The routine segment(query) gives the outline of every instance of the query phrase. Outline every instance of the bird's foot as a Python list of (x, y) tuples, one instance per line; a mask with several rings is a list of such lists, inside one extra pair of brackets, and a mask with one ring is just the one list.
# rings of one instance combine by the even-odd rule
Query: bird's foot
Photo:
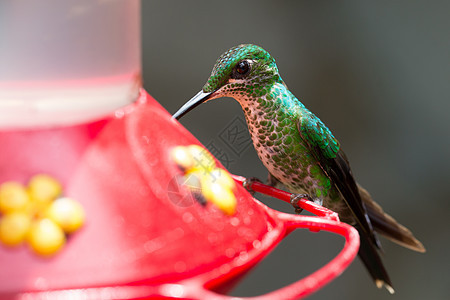
[(266, 183), (268, 186), (275, 187), (280, 184), (281, 184), (279, 180), (277, 179), (269, 172), (268, 174), (267, 183)]
[(260, 182), (262, 181), (255, 177), (249, 177), (251, 178), (246, 178), (244, 182), (243, 181), (243, 186), (252, 196), (256, 193), (255, 192), (252, 188), (252, 184), (256, 182), (262, 183)]
[(290, 202), (293, 207), (294, 207), (295, 211), (295, 213), (300, 214), (303, 210), (298, 204), (298, 203), (300, 200), (301, 199), (306, 199), (309, 201), (315, 202), (314, 201), (308, 194), (292, 194), (290, 198)]

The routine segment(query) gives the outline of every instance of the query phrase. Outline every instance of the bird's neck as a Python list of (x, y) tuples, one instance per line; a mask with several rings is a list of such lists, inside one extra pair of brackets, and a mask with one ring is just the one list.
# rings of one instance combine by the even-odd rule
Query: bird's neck
[(240, 98), (236, 99), (241, 105), (248, 121), (249, 120), (264, 119), (271, 120), (275, 117), (289, 117), (296, 118), (306, 109), (302, 103), (290, 92), (285, 84), (282, 82), (275, 82), (255, 89), (250, 93), (246, 93)]

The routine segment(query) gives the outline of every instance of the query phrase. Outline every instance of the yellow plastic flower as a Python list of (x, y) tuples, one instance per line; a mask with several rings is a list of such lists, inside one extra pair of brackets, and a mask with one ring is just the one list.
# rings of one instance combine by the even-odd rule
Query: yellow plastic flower
[(81, 204), (78, 202), (66, 197), (55, 200), (48, 208), (45, 213), (46, 217), (52, 220), (63, 229), (64, 232), (70, 234), (77, 230), (84, 224), (85, 216), (84, 210)]
[(196, 197), (197, 200), (202, 199), (213, 203), (221, 209), (225, 213), (230, 215), (234, 213), (236, 209), (237, 200), (233, 192), (235, 185), (234, 181), (227, 171), (216, 167), (215, 159), (206, 149), (198, 145), (190, 145), (188, 146), (178, 146), (173, 148), (170, 155), (172, 159), (184, 172), (183, 183), (193, 194), (202, 197)]
[(204, 148), (198, 145), (191, 145), (187, 147), (187, 148), (193, 159), (193, 166), (187, 171), (189, 172), (193, 172), (195, 171), (202, 172), (205, 174), (209, 173), (209, 172), (215, 168), (215, 161), (213, 156)]
[(222, 211), (229, 215), (234, 214), (236, 207), (237, 201), (235, 196), (231, 189), (219, 183), (215, 182), (210, 183), (205, 185), (202, 184), (202, 188), (203, 194), (208, 201), (210, 201), (220, 208)]
[(177, 146), (172, 149), (170, 153), (172, 159), (178, 166), (184, 170), (188, 170), (194, 166), (194, 159), (191, 154), (187, 147), (181, 146)]
[(21, 212), (14, 212), (4, 215), (0, 220), (0, 241), (4, 244), (8, 246), (16, 246), (21, 244), (25, 240), (30, 227), (31, 221), (30, 216), (25, 213)]
[(45, 205), (56, 199), (62, 192), (62, 186), (59, 181), (52, 177), (48, 175), (43, 174), (39, 174), (32, 177), (29, 182), (28, 187), (28, 191), (30, 196), (32, 200), (42, 205)]
[(66, 239), (62, 228), (53, 221), (47, 218), (35, 220), (32, 224), (30, 230), (28, 234), (28, 242), (32, 250), (36, 253), (43, 256), (50, 256), (56, 253), (64, 246)]
[(29, 202), (29, 198), (25, 188), (22, 184), (15, 182), (6, 182), (0, 185), (0, 212), (4, 214), (10, 213), (12, 212), (25, 210)]

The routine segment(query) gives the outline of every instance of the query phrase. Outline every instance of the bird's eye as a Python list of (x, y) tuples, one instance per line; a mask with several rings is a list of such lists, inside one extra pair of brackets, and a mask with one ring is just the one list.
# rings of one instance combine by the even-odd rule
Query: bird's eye
[(236, 66), (236, 72), (241, 75), (245, 75), (249, 72), (250, 68), (250, 65), (248, 61), (247, 60), (243, 60), (239, 62), (238, 63)]

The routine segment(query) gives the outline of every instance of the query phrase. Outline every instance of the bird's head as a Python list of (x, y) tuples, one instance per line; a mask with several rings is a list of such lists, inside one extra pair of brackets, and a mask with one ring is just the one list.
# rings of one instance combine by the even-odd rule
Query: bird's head
[(247, 98), (262, 96), (268, 91), (267, 89), (273, 82), (282, 82), (275, 61), (268, 52), (258, 46), (250, 44), (244, 44), (232, 48), (220, 56), (215, 65), (209, 78), (201, 91), (180, 108), (172, 117), (178, 119), (191, 110), (200, 104), (213, 99), (224, 97), (232, 97), (239, 101)]

